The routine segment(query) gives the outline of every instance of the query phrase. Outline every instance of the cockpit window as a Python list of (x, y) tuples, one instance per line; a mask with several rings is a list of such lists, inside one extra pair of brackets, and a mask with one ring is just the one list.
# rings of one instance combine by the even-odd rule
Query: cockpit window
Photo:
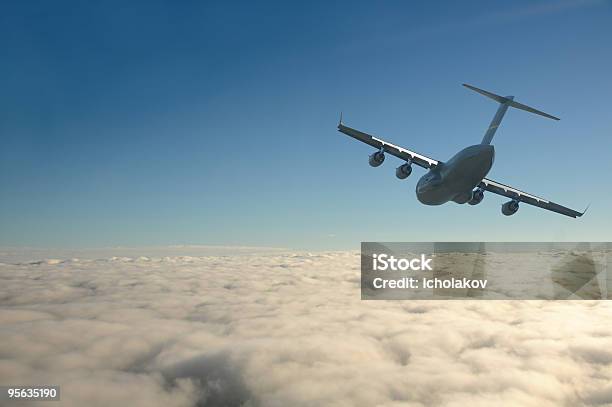
[(440, 175), (436, 173), (432, 172), (429, 172), (426, 177), (425, 180), (428, 182), (433, 181), (440, 178)]

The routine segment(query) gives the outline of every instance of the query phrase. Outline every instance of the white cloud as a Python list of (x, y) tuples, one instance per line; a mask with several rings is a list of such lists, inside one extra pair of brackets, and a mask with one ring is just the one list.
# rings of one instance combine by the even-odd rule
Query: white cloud
[(612, 307), (605, 302), (467, 301), (361, 301), (359, 291), (359, 256), (355, 253), (298, 254), (269, 253), (191, 257), (121, 257), (93, 260), (75, 260), (11, 264), (3, 259), (0, 268), (0, 384), (61, 384), (62, 406), (132, 405), (137, 406), (249, 405), (254, 406), (367, 406), (374, 405), (395, 406), (506, 406), (612, 405), (612, 328), (608, 323)]

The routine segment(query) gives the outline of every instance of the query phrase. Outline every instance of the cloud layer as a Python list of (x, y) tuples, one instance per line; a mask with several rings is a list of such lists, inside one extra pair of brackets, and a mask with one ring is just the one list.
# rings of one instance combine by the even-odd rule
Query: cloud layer
[(61, 405), (205, 406), (373, 406), (541, 406), (612, 405), (612, 306), (605, 302), (467, 301), (360, 301), (358, 253), (315, 254), (270, 253), (192, 257), (111, 257), (99, 260), (54, 260), (14, 264), (0, 262), (0, 385), (61, 384)]

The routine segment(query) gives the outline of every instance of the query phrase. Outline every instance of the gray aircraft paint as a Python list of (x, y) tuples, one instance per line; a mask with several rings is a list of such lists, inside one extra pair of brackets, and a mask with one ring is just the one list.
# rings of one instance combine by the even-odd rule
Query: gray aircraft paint
[(445, 163), (440, 163), (423, 176), (418, 182), (416, 188), (417, 199), (422, 203), (428, 205), (439, 205), (452, 200), (458, 203), (467, 203), (472, 197), (472, 191), (488, 173), (494, 163), (494, 146), (486, 144), (478, 144), (463, 149)]
[[(416, 184), (416, 195), (419, 202), (428, 205), (439, 205), (452, 201), (460, 204), (469, 203), (473, 205), (478, 204), (482, 199), (484, 190), (512, 199), (502, 206), (502, 214), (507, 215), (513, 214), (518, 210), (519, 202), (522, 202), (575, 218), (585, 214), (489, 179), (485, 178), (494, 163), (495, 151), (491, 142), (508, 108), (512, 107), (555, 120), (560, 120), (556, 117), (514, 101), (514, 96), (500, 96), (467, 84), (462, 85), (495, 101), (501, 103), (480, 144), (469, 146), (460, 151), (446, 162), (438, 161), (346, 126), (342, 122), (342, 115), (338, 127), (339, 131), (378, 149), (374, 157), (370, 156), (370, 165), (377, 167), (384, 161), (384, 153), (388, 153), (402, 159), (409, 166), (415, 164), (429, 170)], [(399, 166), (395, 174), (402, 179), (407, 178), (411, 171), (401, 173)]]

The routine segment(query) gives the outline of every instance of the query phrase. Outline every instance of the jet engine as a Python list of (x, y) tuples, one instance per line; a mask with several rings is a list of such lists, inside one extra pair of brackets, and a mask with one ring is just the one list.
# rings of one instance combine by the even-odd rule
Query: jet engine
[(512, 215), (518, 211), (519, 207), (519, 201), (515, 200), (514, 200), (507, 202), (502, 205), (502, 213), (507, 216), (508, 216)]
[(381, 151), (377, 151), (369, 156), (369, 162), (370, 166), (374, 167), (378, 167), (379, 166), (384, 162), (385, 156), (383, 152)]
[(467, 203), (471, 205), (476, 205), (480, 203), (483, 200), (484, 196), (484, 190), (480, 188), (476, 188), (478, 189), (473, 190), (471, 199)]
[(410, 163), (406, 163), (396, 168), (396, 177), (399, 179), (404, 179), (411, 175), (412, 169), (411, 165)]

